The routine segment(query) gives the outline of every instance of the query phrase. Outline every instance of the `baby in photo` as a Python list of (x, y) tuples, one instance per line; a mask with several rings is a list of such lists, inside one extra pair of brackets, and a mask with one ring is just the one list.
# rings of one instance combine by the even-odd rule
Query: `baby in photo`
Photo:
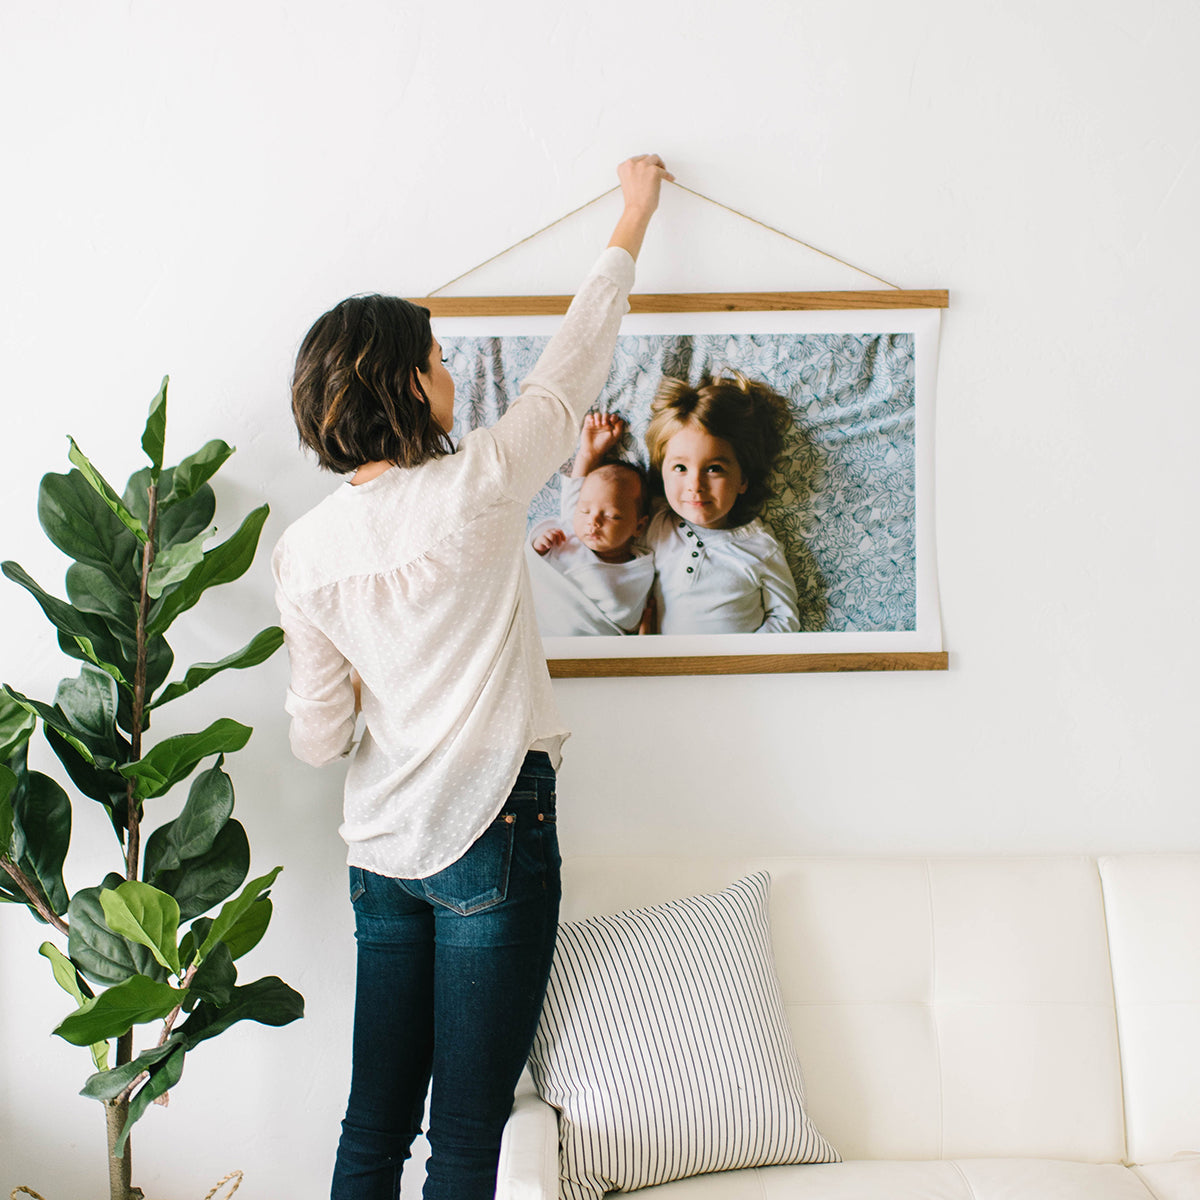
[[(561, 523), (541, 521), (531, 533), (532, 550), (576, 588), (583, 600), (572, 613), (570, 604), (538, 603), (540, 632), (547, 636), (572, 636), (596, 632), (638, 633), (654, 581), (654, 556), (638, 541), (649, 523), (650, 499), (647, 478), (637, 465), (607, 458), (618, 447), (625, 432), (625, 422), (614, 414), (590, 413), (585, 420), (571, 477), (562, 480)], [(595, 627), (593, 608), (614, 627), (610, 630)]]

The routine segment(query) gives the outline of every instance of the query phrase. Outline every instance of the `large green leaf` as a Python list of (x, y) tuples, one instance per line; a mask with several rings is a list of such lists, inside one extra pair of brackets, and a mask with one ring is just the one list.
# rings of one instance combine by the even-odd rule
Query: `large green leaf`
[(148, 534), (139, 521), (129, 510), (114, 490), (82, 452), (73, 438), (69, 437), (70, 448), (68, 458), (77, 467), (84, 478), (104, 503), (130, 532), (140, 541), (144, 543), (148, 540)]
[[(175, 467), (163, 468), (158, 485), (159, 504), (156, 543), (160, 551), (181, 541), (189, 540), (202, 530), (212, 525), (216, 507), (215, 496), (210, 486), (203, 484), (184, 500), (174, 502), (168, 507), (164, 505), (162, 498), (172, 493)], [(130, 476), (123, 499), (129, 508), (144, 522), (148, 520), (149, 508), (148, 490), (152, 482), (150, 468), (144, 468)]]
[[(226, 932), (219, 944), (227, 947), (233, 960), (237, 960), (256, 946), (264, 935), (272, 916), (273, 906), (267, 895), (259, 897)], [(187, 965), (194, 959), (196, 946), (202, 945), (213, 923), (212, 919), (203, 917), (195, 920), (181, 941), (181, 960)]]
[[(120, 661), (118, 668), (126, 684), (119, 699), (118, 718), (122, 728), (129, 732), (132, 728), (132, 687), (129, 683), (137, 656), (136, 630), (138, 611), (136, 600), (117, 587), (105, 573), (87, 564), (73, 563), (66, 573), (67, 594), (72, 607), (103, 622), (119, 651)], [(146, 694), (151, 696), (167, 677), (173, 663), (173, 653), (164, 638), (149, 639), (146, 649)], [(60, 643), (67, 654), (90, 661), (101, 658), (92, 642), (92, 658), (83, 652), (80, 642), (60, 634)]]
[(229, 897), (244, 881), (249, 870), (250, 848), (244, 828), (237, 820), (230, 820), (220, 831), (210, 849), (202, 855), (187, 861), (176, 869), (159, 873), (153, 877), (154, 885), (174, 895), (179, 904), (182, 920), (190, 920)]
[(283, 643), (284, 637), (282, 629), (278, 627), (268, 627), (255, 636), (250, 643), (234, 653), (216, 662), (195, 664), (188, 669), (183, 680), (171, 683), (153, 702), (153, 707), (161, 706), (193, 690), (221, 671), (232, 669), (243, 669), (260, 664), (276, 652)]
[(0, 762), (7, 762), (12, 755), (28, 741), (36, 726), (36, 719), (33, 714), (6, 694), (0, 691)]
[(51, 541), (69, 557), (100, 569), (133, 598), (139, 594), (140, 582), (135, 559), (139, 542), (96, 493), (79, 471), (73, 470), (66, 475), (50, 473), (43, 477), (39, 492), (38, 513), (43, 529)]
[(164, 633), (177, 616), (195, 604), (206, 589), (238, 579), (249, 567), (254, 557), (262, 527), (269, 512), (268, 505), (263, 505), (251, 512), (239, 528), (228, 540), (205, 553), (202, 561), (183, 582), (166, 591), (153, 607), (147, 629), (152, 635)]
[[(72, 781), (82, 794), (104, 805), (108, 811), (119, 840), (123, 840), (123, 831), (127, 825), (127, 796), (128, 782), (113, 769), (102, 769), (89, 762), (70, 743), (48, 726), (44, 731), (47, 741), (65, 768)], [(123, 757), (128, 757), (128, 746), (124, 743)]]
[(150, 949), (157, 962), (178, 976), (182, 975), (178, 946), (179, 906), (172, 896), (148, 884), (130, 879), (115, 889), (101, 891), (100, 900), (106, 923), (112, 931)]
[[(94, 996), (71, 961), (55, 946), (48, 941), (39, 946), (39, 953), (49, 960), (56, 981), (62, 989), (76, 1001), (77, 1006), (81, 1007)], [(98, 1041), (89, 1047), (93, 1060), (98, 1072), (106, 1072), (109, 1048), (107, 1041)]]
[(127, 661), (134, 661), (136, 654), (136, 628), (138, 609), (136, 600), (114, 583), (108, 574), (88, 564), (74, 563), (66, 571), (66, 589), (69, 602), (77, 610), (101, 618), (111, 634), (118, 642)]
[(176, 1034), (162, 1045), (145, 1051), (129, 1062), (109, 1070), (101, 1070), (89, 1077), (79, 1095), (101, 1101), (114, 1099), (150, 1067), (168, 1056), (182, 1044), (182, 1039)]
[(118, 702), (118, 686), (109, 673), (85, 663), (78, 677), (63, 679), (55, 692), (55, 707), (69, 722), (72, 732), (89, 746), (95, 756), (101, 755), (114, 762), (121, 760), (123, 747), (115, 726)]
[(10, 798), (18, 785), (17, 775), (8, 767), (0, 764), (0, 856), (11, 857), (10, 848), (13, 832), (14, 816)]
[(201, 961), (217, 942), (225, 940), (226, 935), (233, 929), (255, 901), (268, 889), (283, 868), (278, 866), (269, 873), (254, 880), (244, 888), (237, 898), (226, 903), (213, 923), (200, 947), (199, 956)]
[(187, 800), (180, 814), (176, 819), (161, 826), (151, 834), (145, 845), (143, 875), (152, 881), (162, 872), (173, 871), (186, 861), (200, 857), (210, 850), (217, 836), (228, 821), (234, 806), (234, 792), (231, 779), (222, 769), (223, 755), (212, 767), (200, 773), (192, 782)]
[(0, 565), (4, 575), (30, 592), (51, 622), (60, 632), (60, 647), (68, 654), (108, 669), (114, 665), (126, 681), (133, 676), (133, 660), (126, 650), (137, 648), (113, 631), (102, 617), (78, 609), (46, 592), (15, 562), (7, 561)]
[(202, 531), (193, 538), (165, 549), (154, 559), (147, 582), (147, 593), (153, 601), (159, 599), (166, 589), (183, 583), (188, 577), (203, 561), (203, 543), (217, 531), (212, 527)]
[(235, 450), (220, 439), (214, 439), (205, 444), (199, 451), (182, 460), (174, 470), (172, 488), (162, 496), (161, 503), (163, 508), (169, 508), (191, 498), (217, 471)]
[(164, 1018), (187, 997), (187, 992), (142, 975), (136, 975), (103, 991), (75, 1012), (63, 1019), (52, 1032), (71, 1044), (83, 1047), (99, 1041), (122, 1036), (135, 1025)]
[(71, 836), (71, 807), (69, 798), (57, 782), (40, 772), (25, 772), (10, 798), (13, 820), (11, 845), (12, 857), (29, 878), (36, 882), (53, 912), (58, 915), (67, 911), (69, 898), (63, 879), (62, 871)]
[(283, 1026), (303, 1016), (304, 1008), (303, 997), (277, 977), (269, 976), (243, 987), (234, 987), (229, 1004), (219, 1007), (203, 1000), (183, 1025), (177, 1028), (189, 1051), (204, 1040), (219, 1034), (240, 1020), (248, 1019), (270, 1026)]
[(142, 448), (151, 462), (153, 479), (157, 480), (163, 464), (167, 410), (167, 393), (169, 377), (164, 376), (158, 391), (150, 403), (147, 420), (141, 440)]
[(111, 740), (96, 738), (91, 730), (75, 726), (70, 715), (56, 705), (51, 706), (29, 698), (5, 685), (4, 691), (13, 699), (41, 718), (45, 726), (55, 731), (78, 751), (88, 762), (105, 770), (111, 770), (117, 766), (116, 749), (118, 745), (115, 739)]
[(222, 943), (228, 947), (232, 958), (236, 961), (256, 946), (264, 935), (273, 914), (273, 904), (267, 895), (262, 895), (245, 911), (238, 918), (222, 937)]
[(223, 943), (217, 943), (191, 979), (190, 989), (193, 994), (218, 1007), (222, 1007), (230, 1002), (238, 974), (229, 948)]
[(185, 1053), (181, 1044), (176, 1044), (170, 1054), (149, 1068), (149, 1079), (131, 1099), (125, 1124), (114, 1148), (114, 1154), (124, 1156), (126, 1142), (133, 1126), (144, 1113), (151, 1103), (177, 1084), (182, 1075)]
[(3, 691), (13, 699), (41, 718), (47, 727), (56, 731), (90, 762), (94, 762), (94, 757), (89, 747), (79, 739), (65, 715), (58, 710), (39, 701), (33, 700), (5, 684)]
[[(150, 510), (149, 499), (149, 488), (155, 484), (154, 473), (152, 467), (144, 467), (133, 473), (129, 478), (122, 496), (123, 503), (133, 512), (144, 525), (148, 526)], [(158, 480), (158, 495), (162, 496), (164, 489), (168, 487), (173, 468), (166, 468), (160, 472)], [(161, 519), (161, 504), (159, 510)]]
[(89, 989), (85, 995), (84, 989), (86, 985), (79, 975), (73, 963), (55, 946), (49, 942), (44, 942), (39, 948), (39, 953), (49, 960), (55, 978), (61, 988), (76, 1000), (77, 1005), (81, 1006), (94, 995)]
[(149, 949), (131, 942), (108, 928), (99, 896), (103, 888), (116, 888), (124, 881), (120, 875), (109, 874), (101, 886), (75, 891), (68, 908), (69, 937), (68, 952), (71, 959), (88, 980), (104, 985), (117, 984), (135, 975), (144, 975), (156, 980), (165, 980), (167, 972), (158, 963)]
[(199, 733), (179, 735), (165, 739), (150, 749), (140, 760), (118, 767), (123, 777), (135, 779), (135, 792), (143, 800), (164, 794), (174, 784), (187, 777), (201, 760), (211, 754), (229, 753), (242, 748), (251, 736), (252, 729), (228, 718), (221, 718)]

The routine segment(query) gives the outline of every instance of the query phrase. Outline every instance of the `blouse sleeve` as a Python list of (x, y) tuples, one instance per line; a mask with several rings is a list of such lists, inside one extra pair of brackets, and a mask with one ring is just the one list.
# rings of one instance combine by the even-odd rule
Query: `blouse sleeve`
[(561, 480), (560, 507), (560, 518), (563, 523), (564, 528), (571, 526), (574, 521), (583, 482), (583, 478), (564, 476)]
[(527, 504), (574, 449), (583, 417), (598, 397), (610, 371), (620, 319), (628, 309), (627, 298), (634, 276), (634, 260), (624, 249), (613, 247), (605, 251), (573, 300), (562, 323), (522, 385), (519, 396), (489, 432), (496, 449), (504, 492), (516, 501)]
[(353, 747), (356, 721), (354, 691), (350, 673), (351, 665), (327, 636), (315, 626), (285, 592), (279, 580), (279, 561), (282, 553), (277, 549), (273, 565), (276, 577), (276, 599), (290, 661), (291, 675), (285, 706), (291, 720), (289, 733), (291, 748), (296, 757), (312, 766), (322, 766), (348, 754)]

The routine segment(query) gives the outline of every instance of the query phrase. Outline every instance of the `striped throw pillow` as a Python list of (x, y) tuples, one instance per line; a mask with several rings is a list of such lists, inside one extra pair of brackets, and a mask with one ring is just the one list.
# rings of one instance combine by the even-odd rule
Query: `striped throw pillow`
[(610, 1190), (631, 1190), (707, 1172), (776, 1164), (838, 1161), (839, 1156), (806, 1116), (799, 1064), (789, 1034), (774, 967), (767, 912), (770, 876), (760, 871), (718, 893), (561, 925), (546, 1000), (529, 1063), (540, 1096), (560, 1111), (560, 1195), (567, 1200), (596, 1200)]

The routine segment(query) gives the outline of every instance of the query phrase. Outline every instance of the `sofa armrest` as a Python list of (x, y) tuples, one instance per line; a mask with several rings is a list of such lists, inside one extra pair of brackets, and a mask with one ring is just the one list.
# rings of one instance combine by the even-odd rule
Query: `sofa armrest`
[(516, 1091), (513, 1108), (503, 1134), (497, 1178), (496, 1200), (557, 1200), (559, 1180), (558, 1153), (558, 1111), (538, 1097), (527, 1071), (522, 1076)]

